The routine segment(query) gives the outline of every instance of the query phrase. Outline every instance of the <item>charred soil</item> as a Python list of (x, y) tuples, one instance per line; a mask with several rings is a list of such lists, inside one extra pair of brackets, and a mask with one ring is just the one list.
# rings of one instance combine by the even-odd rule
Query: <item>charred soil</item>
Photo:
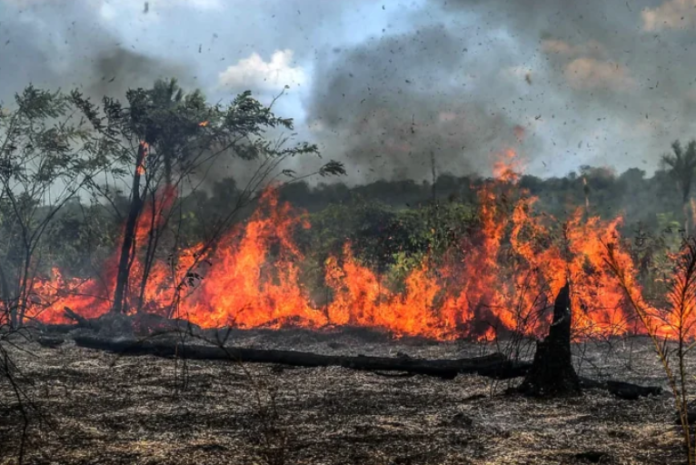
[[(244, 365), (223, 361), (183, 361), (149, 357), (119, 357), (103, 352), (79, 348), (70, 340), (53, 348), (22, 341), (11, 352), (43, 417), (32, 418), (25, 463), (98, 464), (247, 464), (251, 463), (360, 464), (483, 464), (682, 463), (681, 437), (674, 420), (674, 400), (666, 393), (631, 401), (619, 399), (604, 390), (586, 389), (581, 397), (540, 401), (505, 392), (522, 380), (498, 382), (472, 375), (461, 375), (451, 382), (425, 376), (389, 376), (340, 368), (291, 368), (272, 365)], [(276, 331), (235, 331), (232, 342), (237, 346), (302, 350), (326, 354), (353, 354), (439, 358), (471, 357), (498, 350), (495, 346), (462, 342), (436, 343), (420, 340), (393, 340), (349, 331), (328, 335), (297, 330)], [(661, 369), (646, 339), (639, 338), (574, 345), (573, 360), (579, 375), (664, 386)], [(12, 463), (19, 441), (21, 414), (9, 392), (3, 390), (0, 417), (0, 463)]]

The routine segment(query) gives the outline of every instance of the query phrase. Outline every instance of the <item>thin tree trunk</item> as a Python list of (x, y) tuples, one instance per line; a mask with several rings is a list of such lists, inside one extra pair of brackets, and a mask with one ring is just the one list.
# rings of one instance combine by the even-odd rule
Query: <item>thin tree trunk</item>
[(136, 163), (136, 168), (133, 179), (131, 204), (125, 228), (118, 269), (116, 286), (114, 296), (112, 311), (117, 313), (121, 313), (125, 311), (124, 304), (126, 290), (130, 272), (130, 265), (131, 251), (134, 243), (137, 221), (142, 209), (143, 203), (140, 194), (140, 180), (144, 165), (144, 160), (147, 153), (148, 147), (146, 142), (142, 141), (139, 146)]
[(29, 294), (31, 291), (29, 284), (29, 277), (31, 262), (31, 251), (29, 246), (25, 243), (25, 249), (22, 273), (19, 285), (17, 313), (18, 311), (17, 319), (19, 325), (23, 325), (28, 303)]
[(141, 313), (144, 302), (146, 288), (152, 266), (154, 262), (155, 254), (159, 240), (160, 234), (159, 228), (157, 226), (157, 201), (155, 191), (153, 191), (152, 198), (152, 213), (147, 247), (143, 265), (143, 270), (139, 292), (137, 307), (137, 312)]
[(11, 310), (12, 305), (11, 301), (13, 300), (11, 294), (5, 271), (0, 261), (0, 301), (3, 301), (4, 307), (3, 312), (10, 316), (10, 322), (9, 322), (12, 327), (16, 327), (17, 325), (15, 312)]

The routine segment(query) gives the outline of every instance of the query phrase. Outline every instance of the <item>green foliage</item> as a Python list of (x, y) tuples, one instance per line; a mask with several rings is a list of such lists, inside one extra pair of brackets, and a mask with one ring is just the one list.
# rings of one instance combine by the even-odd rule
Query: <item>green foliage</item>
[[(291, 142), (291, 135), (269, 140), (267, 131), (293, 131), (293, 120), (281, 117), (244, 91), (227, 104), (209, 104), (201, 91), (184, 92), (175, 80), (161, 80), (150, 88), (129, 90), (123, 102), (105, 97), (98, 106), (75, 90), (68, 95), (39, 90), (30, 86), (17, 96), (13, 108), (0, 108), (0, 293), (15, 299), (22, 298), (22, 282), (57, 265), (75, 275), (94, 275), (94, 267), (115, 248), (131, 192), (118, 190), (115, 185), (128, 186), (133, 171), (137, 145), (142, 139), (150, 144), (141, 196), (148, 199), (157, 188), (171, 183), (187, 193), (172, 207), (167, 222), (176, 232), (162, 240), (161, 253), (170, 253), (173, 248), (203, 242), (228, 230), (234, 221), (241, 221), (253, 211), (253, 194), (279, 175), (292, 181), (280, 187), (280, 199), (309, 210), (312, 229), (297, 231), (298, 241), (308, 257), (302, 265), (314, 288), (322, 288), (322, 267), (328, 256), (340, 256), (345, 243), (351, 244), (357, 260), (386, 275), (395, 289), (403, 285), (403, 279), (426, 259), (436, 266), (444, 259), (455, 261), (462, 244), (476, 244), (478, 191), (487, 180), (474, 176), (441, 175), (434, 185), (407, 180), (377, 182), (350, 187), (339, 183), (321, 184), (311, 189), (302, 179), (309, 175), (282, 168), (281, 161), (297, 155), (319, 155), (315, 144)], [(619, 175), (605, 168), (584, 166), (566, 176), (544, 179), (529, 175), (521, 176), (519, 186), (538, 198), (536, 209), (553, 215), (561, 223), (577, 208), (587, 208), (586, 214), (610, 218), (624, 216), (623, 234), (635, 238), (634, 254), (644, 266), (643, 278), (670, 272), (668, 252), (680, 244), (685, 202), (690, 199), (692, 178), (696, 160), (696, 141), (683, 148), (679, 142), (672, 143), (672, 152), (663, 158), (664, 169), (649, 177), (637, 167)], [(248, 159), (260, 167), (249, 186), (239, 186), (231, 177), (209, 184), (192, 184), (189, 179), (201, 180), (221, 157)], [(329, 161), (312, 174), (324, 177), (345, 174), (345, 167), (338, 161)], [(515, 199), (500, 196), (501, 212), (510, 212)], [(675, 196), (675, 185), (681, 189), (681, 196)]]
[(22, 93), (15, 96), (15, 105), (0, 112), (0, 257), (0, 301), (11, 314), (15, 324), (21, 319), (31, 293), (35, 276), (48, 266), (45, 256), (50, 248), (46, 238), (50, 236), (58, 213), (84, 189), (94, 177), (107, 170), (112, 160), (101, 149), (93, 131), (74, 116), (79, 110), (73, 98), (59, 92), (49, 92), (29, 86)]
[(327, 163), (320, 168), (318, 174), (323, 177), (330, 176), (334, 176), (345, 175), (346, 173), (343, 163), (333, 160)]
[(63, 94), (38, 90), (29, 85), (23, 93), (15, 95), (16, 109), (3, 111), (0, 115), (0, 177), (5, 185), (15, 183), (24, 186), (37, 183), (43, 186), (58, 180), (70, 180), (94, 168), (95, 160), (86, 157), (82, 150), (89, 141), (91, 134), (70, 118), (70, 102)]
[(48, 273), (48, 267), (56, 267), (69, 277), (78, 276), (84, 277), (100, 275), (105, 261), (112, 253), (115, 247), (121, 231), (120, 225), (116, 223), (107, 208), (100, 204), (86, 205), (74, 201), (67, 204), (56, 216), (46, 235), (46, 254), (48, 258), (44, 260), (46, 265), (42, 273)]
[(385, 274), (394, 291), (403, 287), (403, 279), (425, 260), (441, 256), (462, 242), (476, 221), (475, 207), (452, 201), (441, 205), (431, 205), (410, 209), (398, 209), (357, 197), (350, 202), (332, 205), (310, 216), (311, 229), (298, 232), (300, 243), (309, 253), (307, 268), (315, 271), (315, 286), (322, 286), (323, 274), (318, 271), (329, 256), (341, 257), (344, 245), (349, 244), (357, 260), (378, 272)]

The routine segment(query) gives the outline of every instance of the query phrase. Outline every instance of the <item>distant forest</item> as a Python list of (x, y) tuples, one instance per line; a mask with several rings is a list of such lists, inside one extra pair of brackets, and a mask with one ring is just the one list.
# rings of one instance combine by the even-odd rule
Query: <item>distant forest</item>
[[(577, 207), (585, 204), (586, 197), (590, 206), (590, 213), (608, 219), (620, 214), (624, 215), (626, 226), (631, 227), (640, 224), (649, 229), (659, 228), (666, 221), (682, 221), (682, 209), (681, 194), (676, 181), (668, 170), (659, 170), (651, 177), (646, 177), (646, 172), (637, 168), (632, 168), (619, 175), (608, 168), (585, 166), (563, 177), (541, 178), (524, 174), (519, 181), (519, 188), (528, 190), (530, 194), (539, 198), (538, 208), (560, 218)], [(282, 199), (311, 212), (317, 212), (332, 204), (358, 202), (371, 202), (392, 209), (413, 208), (431, 203), (435, 200), (441, 202), (475, 203), (482, 178), (477, 176), (466, 176), (458, 177), (442, 173), (433, 184), (426, 181), (420, 184), (410, 180), (400, 181), (381, 181), (349, 187), (341, 183), (321, 184), (313, 188), (302, 182), (285, 185), (280, 190)], [(226, 188), (219, 184), (213, 191), (211, 201), (224, 192)]]
[[(358, 255), (378, 268), (387, 268), (397, 252), (417, 253), (429, 245), (428, 231), (434, 228), (434, 220), (440, 223), (436, 229), (457, 230), (464, 235), (469, 224), (474, 222), (479, 201), (478, 193), (486, 179), (478, 176), (457, 177), (442, 173), (435, 183), (409, 181), (381, 181), (349, 187), (340, 182), (321, 183), (313, 187), (302, 181), (282, 184), (277, 190), (280, 202), (289, 202), (297, 214), (308, 212), (311, 229), (300, 234), (298, 241), (316, 252), (321, 248), (323, 256), (339, 252), (345, 241), (350, 241)], [(658, 170), (649, 178), (643, 170), (632, 168), (618, 175), (609, 169), (584, 166), (564, 177), (541, 178), (529, 175), (522, 175), (517, 184), (520, 191), (538, 198), (533, 210), (562, 220), (578, 208), (588, 205), (586, 214), (607, 219), (623, 216), (623, 224), (620, 228), (624, 237), (631, 238), (641, 235), (659, 236), (667, 233), (675, 239), (683, 227), (686, 215), (692, 215), (691, 207), (682, 203), (682, 192), (669, 169)], [(115, 247), (121, 228), (108, 208), (102, 204), (84, 205), (75, 201), (64, 209), (56, 220), (58, 227), (51, 231), (58, 236), (51, 243), (53, 263), (78, 275), (89, 275), (97, 256), (104, 256)], [(212, 219), (225, 214), (240, 195), (240, 190), (233, 178), (227, 178), (183, 198), (180, 229), (184, 244), (194, 244), (205, 236), (205, 229)], [(255, 210), (253, 204), (240, 211), (237, 219), (240, 223)], [(125, 212), (129, 199), (116, 196), (113, 204)], [(433, 218), (434, 209), (445, 213)]]

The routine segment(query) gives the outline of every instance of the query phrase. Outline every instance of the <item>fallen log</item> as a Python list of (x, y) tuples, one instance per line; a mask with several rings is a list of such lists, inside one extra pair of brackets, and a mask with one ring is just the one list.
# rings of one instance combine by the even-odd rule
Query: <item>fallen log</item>
[[(412, 375), (424, 375), (453, 380), (458, 374), (471, 374), (498, 379), (509, 379), (525, 376), (531, 366), (530, 362), (512, 361), (499, 352), (475, 358), (430, 360), (407, 357), (337, 356), (296, 351), (241, 348), (216, 345), (186, 344), (169, 340), (161, 341), (151, 340), (139, 341), (131, 339), (107, 339), (85, 335), (73, 336), (76, 346), (98, 350), (103, 350), (121, 355), (134, 356), (150, 355), (167, 358), (175, 357), (202, 360), (225, 360), (246, 363), (263, 363), (301, 367), (317, 367), (338, 366), (355, 370), (368, 371), (383, 375), (379, 372), (400, 372)], [(661, 394), (662, 388), (657, 386), (644, 386), (618, 381), (599, 381), (583, 377), (579, 377), (581, 388), (593, 388), (606, 390), (620, 398), (632, 400), (642, 396)]]
[(169, 358), (174, 357), (204, 360), (228, 360), (246, 363), (264, 363), (306, 367), (317, 367), (338, 366), (351, 369), (377, 372), (396, 371), (437, 377), (445, 379), (453, 379), (459, 374), (478, 374), (499, 379), (515, 378), (522, 375), (529, 367), (529, 363), (511, 361), (502, 354), (496, 353), (476, 358), (432, 360), (400, 357), (344, 356), (323, 355), (314, 353), (284, 350), (269, 350), (193, 344), (169, 341), (137, 341), (126, 339), (113, 340), (83, 335), (73, 337), (77, 346), (87, 348), (108, 351), (114, 353), (133, 356), (150, 355)]

